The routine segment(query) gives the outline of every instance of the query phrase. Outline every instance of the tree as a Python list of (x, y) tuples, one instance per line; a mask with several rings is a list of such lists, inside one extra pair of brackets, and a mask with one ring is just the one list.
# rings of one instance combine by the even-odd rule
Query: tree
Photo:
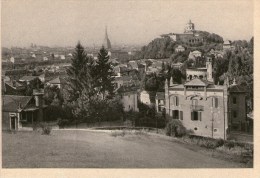
[(163, 61), (162, 64), (161, 69), (162, 67), (161, 72), (161, 74), (162, 72), (163, 74), (166, 69), (165, 63)]
[(69, 94), (69, 98), (67, 98), (71, 101), (75, 101), (78, 99), (82, 92), (84, 90), (89, 92), (92, 88), (91, 89), (92, 79), (90, 73), (90, 68), (88, 64), (89, 60), (90, 60), (84, 50), (84, 48), (79, 41), (74, 52), (71, 61), (71, 65), (67, 70), (68, 80), (67, 84), (68, 86), (66, 87)]
[(114, 97), (114, 87), (113, 80), (114, 82), (113, 69), (111, 63), (110, 61), (109, 63), (109, 56), (107, 50), (106, 50), (103, 45), (99, 52), (98, 57), (97, 63), (94, 69), (95, 76), (93, 76), (94, 80), (94, 85), (97, 90), (97, 93), (101, 95), (102, 97), (102, 99)]
[(43, 88), (43, 85), (39, 78), (36, 78), (33, 80), (29, 82), (31, 83), (27, 84), (26, 83), (26, 88), (25, 95), (27, 96), (31, 96), (33, 95), (33, 91), (34, 89), (38, 89)]

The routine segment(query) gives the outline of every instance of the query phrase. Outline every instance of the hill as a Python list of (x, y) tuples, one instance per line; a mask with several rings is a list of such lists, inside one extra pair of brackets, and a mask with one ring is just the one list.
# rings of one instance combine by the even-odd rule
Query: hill
[[(198, 50), (199, 50), (204, 53), (204, 52), (208, 52), (209, 50), (213, 48), (218, 50), (222, 49), (223, 39), (222, 37), (216, 34), (207, 32), (205, 31), (194, 31), (194, 35), (190, 34), (173, 34), (173, 33), (161, 35), (161, 37), (153, 40), (147, 45), (142, 47), (140, 52), (136, 54), (135, 58), (140, 59), (147, 59), (151, 58), (156, 59), (169, 58), (174, 54), (176, 54), (175, 49), (178, 45), (182, 45), (187, 51)], [(200, 42), (193, 44), (187, 42), (186, 38), (190, 38), (190, 37), (194, 38), (198, 37), (203, 40)], [(185, 36), (180, 39), (174, 40), (173, 36), (175, 35), (180, 35)]]

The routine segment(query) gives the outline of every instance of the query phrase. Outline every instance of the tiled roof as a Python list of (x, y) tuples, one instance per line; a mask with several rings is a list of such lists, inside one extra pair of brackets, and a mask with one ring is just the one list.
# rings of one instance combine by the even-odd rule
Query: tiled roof
[(8, 95), (3, 95), (2, 98), (3, 106), (2, 110), (8, 112), (16, 112), (18, 108), (19, 104), (21, 104), (21, 108), (24, 109), (32, 98), (32, 96), (24, 96)]
[(24, 76), (18, 80), (22, 81), (31, 81), (37, 78), (37, 76)]
[(48, 83), (53, 84), (62, 84), (66, 83), (65, 79), (62, 78), (62, 77), (58, 77), (54, 79), (48, 82)]
[(198, 78), (196, 78), (192, 80), (187, 82), (188, 83), (183, 84), (186, 86), (208, 86), (209, 83), (206, 81), (202, 80)]
[(229, 90), (229, 92), (239, 92), (244, 93), (242, 92), (247, 92), (245, 87), (244, 87), (240, 85), (230, 85)]
[(16, 69), (14, 70), (6, 70), (5, 73), (6, 76), (11, 75), (25, 74), (29, 72), (28, 70), (22, 69)]

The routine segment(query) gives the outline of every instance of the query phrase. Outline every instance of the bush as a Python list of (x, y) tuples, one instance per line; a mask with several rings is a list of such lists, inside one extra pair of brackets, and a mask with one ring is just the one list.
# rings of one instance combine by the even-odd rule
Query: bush
[(177, 137), (181, 137), (185, 135), (189, 134), (189, 132), (182, 124), (179, 120), (171, 120), (171, 121), (167, 123), (166, 128), (166, 135), (171, 136)]
[(224, 140), (222, 139), (217, 139), (217, 140), (215, 139), (203, 137), (199, 136), (191, 135), (189, 137), (185, 137), (184, 140), (186, 142), (193, 143), (191, 144), (196, 144), (202, 147), (204, 147), (210, 149), (214, 149), (218, 147), (220, 147), (224, 145)]
[(51, 127), (46, 124), (40, 124), (42, 129), (42, 135), (50, 135), (51, 133)]
[(63, 128), (67, 125), (69, 124), (69, 120), (63, 119), (61, 119), (59, 118), (57, 123), (59, 127), (59, 128)]
[(217, 147), (223, 146), (224, 144), (224, 140), (222, 139), (218, 139), (217, 142)]
[(224, 146), (230, 149), (234, 147), (235, 147), (235, 142), (233, 141), (228, 141), (224, 143)]
[(124, 130), (122, 131), (113, 131), (111, 134), (111, 136), (115, 137), (120, 136), (124, 137), (126, 135), (126, 131)]
[(45, 126), (42, 127), (42, 135), (50, 135), (51, 131), (52, 130), (50, 126), (45, 125)]

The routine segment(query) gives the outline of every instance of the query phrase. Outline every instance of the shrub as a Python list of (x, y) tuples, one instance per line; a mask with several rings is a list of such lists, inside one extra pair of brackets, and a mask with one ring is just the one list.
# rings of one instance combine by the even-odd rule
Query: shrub
[(171, 136), (177, 137), (181, 137), (188, 134), (189, 132), (182, 124), (179, 120), (171, 120), (171, 121), (167, 123), (166, 128), (166, 135)]
[(58, 119), (57, 125), (58, 123), (59, 128), (64, 128), (67, 124), (68, 126), (69, 120), (63, 119), (62, 119)]
[(47, 125), (43, 125), (42, 128), (42, 135), (50, 135), (52, 128), (51, 127)]
[(123, 136), (122, 137), (126, 135), (126, 131), (124, 130), (122, 131), (115, 131), (111, 132), (111, 136), (115, 137), (119, 136)]
[(222, 139), (218, 139), (217, 142), (217, 147), (223, 146), (224, 144), (224, 140)]
[(224, 143), (224, 146), (230, 149), (234, 147), (235, 147), (235, 142), (233, 141), (228, 141)]

